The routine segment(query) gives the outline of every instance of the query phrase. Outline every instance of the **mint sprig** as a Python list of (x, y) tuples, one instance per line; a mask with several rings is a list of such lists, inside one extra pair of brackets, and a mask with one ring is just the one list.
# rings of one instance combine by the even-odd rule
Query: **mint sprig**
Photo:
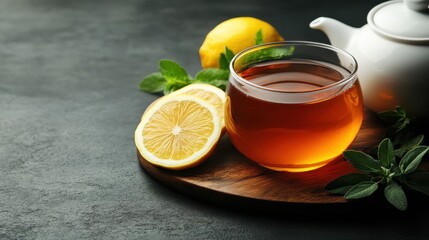
[[(348, 150), (343, 153), (345, 159), (351, 163), (360, 173), (353, 173), (339, 177), (326, 185), (325, 189), (334, 194), (341, 194), (347, 199), (357, 199), (366, 197), (371, 195), (377, 191), (377, 189), (384, 188), (384, 193), (386, 200), (399, 210), (406, 210), (408, 205), (404, 188), (416, 190), (429, 196), (429, 173), (419, 171), (418, 167), (422, 160), (429, 150), (429, 146), (419, 145), (407, 151), (403, 157), (398, 157), (395, 153), (394, 145), (389, 138), (385, 138), (378, 146), (378, 151), (377, 158), (360, 151)], [(414, 144), (418, 142), (421, 143), (423, 139), (419, 136), (419, 141), (415, 141)]]
[(228, 82), (229, 71), (221, 69), (212, 68), (204, 69), (197, 73), (194, 78), (188, 74), (184, 68), (174, 61), (165, 59), (166, 60), (160, 60), (159, 65), (159, 72), (153, 73), (148, 75), (140, 82), (139, 89), (146, 92), (153, 93), (162, 92), (166, 95), (183, 87), (193, 83), (206, 83), (218, 87), (224, 91)]
[[(163, 92), (166, 95), (181, 88), (193, 83), (206, 83), (217, 87), (225, 91), (228, 83), (229, 73), (230, 75), (229, 66), (232, 60), (235, 55), (233, 51), (226, 46), (225, 45), (224, 52), (219, 55), (219, 68), (208, 68), (200, 71), (193, 77), (187, 73), (185, 69), (177, 63), (169, 59), (160, 60), (159, 65), (159, 71), (148, 75), (140, 82), (139, 89), (144, 92), (153, 93)], [(251, 61), (261, 61), (265, 59), (275, 59), (291, 55), (291, 51), (287, 49), (282, 50), (278, 48), (273, 49), (263, 49), (251, 54)], [(255, 40), (255, 44), (258, 45), (263, 43), (262, 29), (256, 33)]]

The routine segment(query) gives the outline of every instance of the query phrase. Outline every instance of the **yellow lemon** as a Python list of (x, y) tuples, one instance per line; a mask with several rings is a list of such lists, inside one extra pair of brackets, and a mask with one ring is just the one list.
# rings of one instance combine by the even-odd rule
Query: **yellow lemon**
[(159, 99), (149, 108), (144, 113), (142, 119), (135, 132), (135, 143), (138, 150), (142, 157), (154, 165), (170, 169), (178, 170), (192, 167), (201, 163), (211, 154), (218, 142), (221, 134), (221, 121), (217, 109), (212, 105), (201, 98), (184, 94), (175, 96), (168, 95)]
[(199, 51), (201, 62), (203, 68), (219, 68), (219, 55), (224, 52), (226, 46), (236, 54), (242, 50), (255, 45), (255, 41), (256, 33), (260, 30), (262, 30), (263, 42), (269, 42), (282, 41), (284, 40), (273, 26), (266, 22), (256, 18), (250, 17), (237, 17), (224, 21), (218, 25), (208, 33)]

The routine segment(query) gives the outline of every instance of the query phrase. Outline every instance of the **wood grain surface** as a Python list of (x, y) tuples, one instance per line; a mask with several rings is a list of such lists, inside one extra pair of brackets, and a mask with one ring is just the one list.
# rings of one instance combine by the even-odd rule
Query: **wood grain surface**
[[(195, 168), (179, 171), (166, 170), (152, 165), (148, 162), (137, 152), (141, 165), (151, 176), (163, 183), (179, 191), (198, 197), (223, 204), (246, 204), (251, 205), (269, 203), (282, 206), (287, 205), (340, 205), (348, 202), (342, 196), (334, 195), (324, 190), (324, 186), (333, 179), (354, 171), (351, 165), (341, 157), (318, 169), (311, 171), (299, 173), (279, 172), (267, 169), (255, 163), (239, 153), (233, 146), (226, 135), (220, 141), (213, 155), (203, 163)], [(350, 147), (351, 149), (367, 151), (382, 140), (384, 132), (384, 127), (375, 114), (366, 110), (363, 125), (355, 140)]]

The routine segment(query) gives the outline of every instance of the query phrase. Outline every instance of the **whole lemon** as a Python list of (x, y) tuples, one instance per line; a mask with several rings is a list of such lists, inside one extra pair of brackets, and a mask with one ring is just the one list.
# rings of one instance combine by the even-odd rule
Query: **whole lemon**
[(201, 62), (203, 68), (219, 68), (219, 55), (225, 51), (225, 46), (232, 50), (234, 54), (236, 54), (244, 49), (255, 45), (255, 41), (256, 33), (260, 30), (262, 30), (263, 42), (269, 42), (282, 41), (284, 40), (273, 26), (266, 22), (253, 17), (237, 17), (224, 21), (218, 25), (208, 33), (199, 51)]

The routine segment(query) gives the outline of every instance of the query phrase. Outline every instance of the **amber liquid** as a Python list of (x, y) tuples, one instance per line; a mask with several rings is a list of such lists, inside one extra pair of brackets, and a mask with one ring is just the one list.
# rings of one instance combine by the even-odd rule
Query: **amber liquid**
[[(298, 172), (312, 170), (320, 167), (339, 156), (352, 143), (360, 128), (363, 117), (363, 106), (361, 90), (357, 80), (352, 86), (345, 90), (339, 90), (338, 94), (313, 101), (297, 104), (272, 102), (253, 97), (251, 93), (238, 89), (236, 85), (230, 83), (227, 90), (226, 125), (228, 134), (233, 144), (242, 154), (266, 167), (277, 170)], [(240, 72), (240, 76), (248, 81), (266, 88), (280, 91), (299, 92), (319, 89), (332, 84), (344, 78), (344, 75), (349, 74), (346, 69), (317, 62), (295, 61), (285, 61), (281, 60), (254, 65)]]

